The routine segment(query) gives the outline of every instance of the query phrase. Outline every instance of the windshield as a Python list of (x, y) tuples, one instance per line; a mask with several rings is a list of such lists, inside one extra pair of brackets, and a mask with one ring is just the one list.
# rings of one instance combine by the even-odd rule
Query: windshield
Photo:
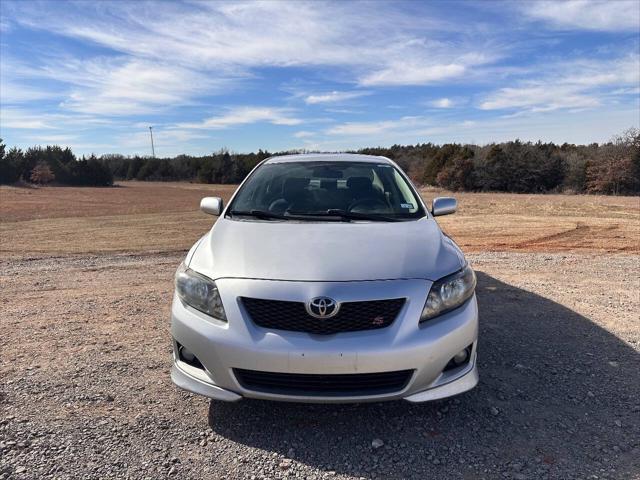
[(380, 219), (414, 219), (424, 216), (424, 211), (413, 189), (396, 168), (392, 165), (363, 162), (298, 162), (268, 163), (261, 166), (249, 177), (236, 196), (229, 209), (231, 215), (258, 213), (263, 218), (277, 218), (290, 216), (339, 216), (375, 220), (377, 215)]

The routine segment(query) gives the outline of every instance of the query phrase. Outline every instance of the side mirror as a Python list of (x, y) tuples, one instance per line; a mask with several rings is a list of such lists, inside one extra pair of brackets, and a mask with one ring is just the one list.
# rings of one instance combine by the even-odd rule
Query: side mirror
[(200, 208), (202, 212), (212, 215), (219, 216), (223, 209), (223, 200), (218, 197), (204, 197), (200, 203)]
[(432, 207), (432, 216), (439, 216), (451, 214), (455, 213), (457, 209), (457, 200), (452, 197), (438, 197), (433, 200)]

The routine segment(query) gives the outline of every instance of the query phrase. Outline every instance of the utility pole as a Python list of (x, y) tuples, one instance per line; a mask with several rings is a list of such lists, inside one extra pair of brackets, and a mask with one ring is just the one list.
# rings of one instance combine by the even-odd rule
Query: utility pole
[(154, 159), (155, 157), (155, 152), (153, 139), (152, 126), (149, 126), (150, 134), (151, 138), (152, 156)]

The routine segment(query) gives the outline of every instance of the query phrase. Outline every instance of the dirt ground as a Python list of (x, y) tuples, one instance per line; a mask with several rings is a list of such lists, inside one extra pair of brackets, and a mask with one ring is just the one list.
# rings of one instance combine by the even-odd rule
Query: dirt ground
[[(282, 404), (252, 401), (224, 405), (177, 390), (170, 382), (169, 314), (173, 273), (187, 249), (214, 221), (196, 209), (203, 195), (230, 196), (233, 186), (131, 183), (112, 189), (72, 188), (20, 189), (0, 186), (0, 480), (29, 478), (307, 478), (580, 479), (591, 478), (640, 479), (640, 198), (548, 195), (459, 194), (460, 211), (440, 222), (464, 249), (478, 274), (478, 297), (481, 315), (479, 354), (480, 384), (472, 392), (447, 400), (415, 406), (404, 402), (339, 406)], [(426, 200), (444, 192), (423, 191)], [(385, 442), (381, 448), (372, 448), (374, 438)]]
[[(213, 218), (198, 212), (198, 203), (203, 196), (220, 196), (228, 200), (235, 186), (179, 183), (122, 182), (118, 188), (84, 188), (64, 187), (31, 189), (27, 188), (0, 187), (0, 252), (4, 257), (43, 256), (85, 253), (160, 252), (186, 250), (211, 225)], [(501, 251), (558, 252), (615, 252), (640, 253), (640, 197), (455, 193), (460, 205), (457, 214), (439, 219), (442, 226), (466, 252)], [(422, 193), (428, 205), (435, 196), (452, 193), (423, 188)]]

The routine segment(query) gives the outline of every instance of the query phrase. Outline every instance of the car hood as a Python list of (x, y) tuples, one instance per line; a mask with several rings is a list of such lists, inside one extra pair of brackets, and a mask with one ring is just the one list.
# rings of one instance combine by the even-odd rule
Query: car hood
[(352, 281), (407, 279), (420, 278), (434, 281), (463, 267), (464, 259), (454, 242), (443, 235), (435, 220), (425, 217), (417, 221), (397, 222), (314, 222), (234, 220), (220, 217), (209, 233), (202, 238), (189, 261), (189, 267), (211, 278), (242, 278), (299, 281)]

